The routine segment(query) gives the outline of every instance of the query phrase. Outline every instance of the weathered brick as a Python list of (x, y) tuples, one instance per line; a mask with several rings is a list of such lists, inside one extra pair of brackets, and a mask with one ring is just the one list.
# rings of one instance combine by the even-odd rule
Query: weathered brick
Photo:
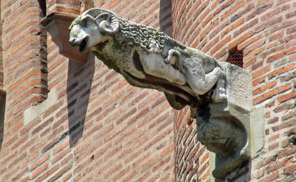
[(296, 168), (296, 164), (293, 165), (285, 168), (284, 169), (283, 173), (286, 174), (291, 174), (295, 172)]
[(296, 97), (296, 91), (294, 91), (292, 92), (278, 97), (278, 102), (281, 102), (279, 103), (284, 102), (293, 98)]
[(270, 71), (271, 70), (271, 66), (269, 65), (267, 66), (266, 66), (257, 70), (252, 73), (252, 75), (253, 79), (258, 77), (259, 76), (260, 76)]
[(65, 155), (69, 153), (71, 150), (72, 149), (68, 148), (67, 149), (61, 152), (57, 155), (51, 160), (52, 164), (56, 163), (57, 162), (63, 158), (64, 156), (65, 158)]
[(249, 45), (258, 40), (263, 37), (262, 36), (261, 34), (257, 34), (255, 35), (254, 35), (245, 41), (239, 44), (238, 44), (237, 48), (238, 50), (242, 50)]
[(289, 71), (295, 68), (295, 64), (292, 64), (285, 66), (273, 71), (272, 72), (268, 74), (268, 78), (271, 79), (276, 76), (280, 75)]
[(260, 49), (257, 48), (263, 48), (262, 46), (264, 45), (266, 41), (264, 37), (263, 39), (260, 39), (247, 46), (243, 51), (245, 56), (246, 55), (247, 55), (252, 52), (260, 50)]
[(43, 172), (48, 168), (49, 164), (47, 163), (44, 164), (36, 169), (33, 173), (32, 175), (32, 179), (36, 178), (39, 174)]
[(253, 91), (253, 95), (256, 95), (261, 93), (269, 89), (274, 87), (275, 85), (276, 87), (277, 81), (275, 80), (273, 81), (261, 86), (258, 88), (254, 90)]
[(255, 86), (259, 84), (264, 82), (265, 80), (265, 76), (260, 76), (262, 77), (256, 78), (255, 81), (254, 79), (252, 83), (253, 85), (254, 86)]
[(291, 48), (287, 50), (284, 50), (278, 53), (272, 55), (267, 58), (267, 63), (271, 63), (281, 58), (286, 55), (290, 54), (296, 50), (296, 48), (294, 47)]
[(254, 104), (258, 104), (278, 94), (288, 90), (291, 89), (291, 84), (286, 84), (282, 86), (280, 86), (263, 94), (255, 98), (253, 101)]

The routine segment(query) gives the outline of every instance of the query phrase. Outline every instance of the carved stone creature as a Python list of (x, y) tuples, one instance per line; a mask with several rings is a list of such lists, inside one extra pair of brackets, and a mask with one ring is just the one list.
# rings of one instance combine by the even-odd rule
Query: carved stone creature
[(181, 109), (187, 105), (191, 107), (191, 116), (197, 119), (198, 132), (197, 137), (208, 149), (216, 153), (220, 164), (214, 171), (214, 176), (218, 178), (223, 178), (230, 172), (246, 161), (249, 157), (247, 147), (249, 145), (248, 138), (250, 131), (248, 130), (249, 114), (249, 106), (251, 102), (249, 91), (251, 90), (249, 86), (250, 81), (246, 72), (239, 67), (225, 63), (220, 64), (212, 57), (196, 49), (189, 48), (174, 40), (165, 34), (148, 27), (136, 24), (119, 18), (113, 13), (109, 11), (101, 9), (90, 9), (75, 19), (70, 26), (70, 37), (69, 42), (74, 46), (79, 46), (80, 51), (84, 52), (89, 51), (93, 53), (109, 67), (122, 74), (130, 84), (139, 87), (156, 89), (165, 93), (166, 97), (173, 108), (177, 109)]
[[(187, 105), (195, 106), (199, 101), (201, 95), (213, 96), (213, 101), (220, 101), (226, 99), (225, 78), (223, 71), (215, 59), (200, 51), (192, 48), (188, 48), (166, 35), (151, 28), (133, 23), (119, 18), (113, 13), (109, 11), (101, 9), (90, 9), (75, 19), (70, 27), (70, 38), (69, 42), (74, 46), (79, 46), (80, 51), (91, 51), (109, 67), (123, 75), (129, 83), (135, 86), (156, 89), (164, 92), (171, 106), (177, 109), (181, 109)], [(212, 91), (219, 79), (220, 84), (214, 95)]]

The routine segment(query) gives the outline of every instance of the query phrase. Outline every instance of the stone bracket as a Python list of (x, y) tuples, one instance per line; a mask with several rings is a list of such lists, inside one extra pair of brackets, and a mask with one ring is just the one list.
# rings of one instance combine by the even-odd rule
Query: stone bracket
[(71, 23), (75, 18), (76, 16), (72, 14), (68, 13), (60, 12), (54, 12), (45, 17), (42, 21), (42, 24), (44, 27), (50, 34), (53, 42), (57, 45), (59, 49), (59, 53), (72, 60), (78, 63), (83, 64), (87, 59), (87, 54), (85, 53), (81, 53), (77, 47), (72, 47), (69, 42), (69, 27)]
[(28, 124), (39, 116), (43, 113), (48, 109), (56, 104), (58, 99), (58, 93), (56, 89), (51, 89), (46, 100), (41, 103), (37, 105), (32, 106), (25, 110), (24, 113), (24, 126)]
[[(251, 94), (252, 89), (250, 76), (247, 72), (231, 64), (221, 63), (226, 73), (227, 87), (227, 101), (218, 103), (208, 103), (208, 109), (200, 111), (197, 110), (197, 125), (199, 126), (197, 138), (207, 147), (207, 149), (215, 153), (215, 168), (213, 171), (213, 176), (219, 179), (223, 179), (230, 173), (241, 166), (244, 163), (258, 155), (262, 149), (264, 144), (264, 117), (263, 119), (264, 108), (253, 108)], [(210, 115), (207, 118), (203, 117), (205, 115)]]
[(264, 146), (264, 119), (262, 114), (264, 109), (262, 108), (257, 108), (250, 111), (242, 110), (244, 109), (234, 106), (236, 105), (229, 104), (225, 109), (223, 114), (218, 112), (217, 113), (217, 109), (222, 107), (216, 105), (211, 107), (213, 114), (212, 118), (219, 118), (220, 116), (224, 116), (229, 114), (229, 117), (233, 117), (237, 119), (229, 122), (236, 121), (240, 122), (242, 130), (241, 129), (241, 134), (233, 132), (236, 130), (227, 131), (234, 135), (235, 139), (244, 140), (244, 144), (235, 151), (226, 157), (221, 155), (218, 153), (213, 153), (212, 158), (214, 155), (215, 161), (215, 167), (213, 171), (213, 176), (219, 179), (223, 179), (231, 172), (238, 168), (244, 163), (253, 158), (259, 155)]

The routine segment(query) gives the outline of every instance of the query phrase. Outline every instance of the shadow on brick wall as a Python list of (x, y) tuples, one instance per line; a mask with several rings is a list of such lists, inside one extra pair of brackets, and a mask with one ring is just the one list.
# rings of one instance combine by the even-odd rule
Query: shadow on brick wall
[(172, 7), (171, 0), (161, 0), (160, 3), (159, 15), (159, 19), (160, 31), (161, 31), (169, 35), (170, 36), (172, 36)]
[(0, 93), (0, 152), (1, 154), (3, 141), (4, 131), (4, 127), (5, 111), (5, 101), (6, 103), (5, 95)]
[(87, 60), (87, 62), (82, 65), (76, 63), (72, 61), (69, 61), (68, 71), (67, 92), (68, 114), (68, 122), (69, 130), (67, 133), (70, 138), (70, 146), (73, 147), (82, 136), (83, 134), (84, 127), (87, 110), (89, 102), (90, 93), (95, 66), (94, 57), (92, 57)]

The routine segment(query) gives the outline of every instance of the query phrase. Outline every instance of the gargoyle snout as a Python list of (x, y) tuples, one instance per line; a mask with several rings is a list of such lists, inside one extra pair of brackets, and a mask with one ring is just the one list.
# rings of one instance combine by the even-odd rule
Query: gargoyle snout
[(70, 36), (69, 42), (71, 45), (72, 46), (76, 46), (77, 44), (77, 42), (75, 38), (71, 37)]

